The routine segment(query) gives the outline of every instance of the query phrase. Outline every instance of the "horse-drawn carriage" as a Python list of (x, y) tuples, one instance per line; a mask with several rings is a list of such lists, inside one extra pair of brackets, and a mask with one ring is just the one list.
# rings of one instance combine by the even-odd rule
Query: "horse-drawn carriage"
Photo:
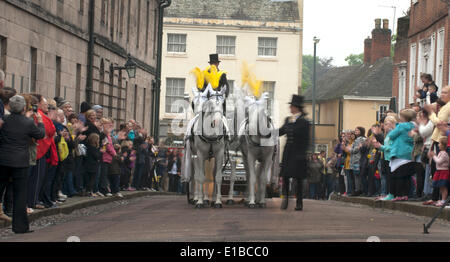
[[(194, 96), (193, 106), (196, 115), (189, 123), (185, 139), (185, 151), (183, 159), (182, 177), (187, 183), (188, 201), (198, 208), (204, 207), (205, 203), (209, 204), (210, 194), (205, 186), (207, 175), (205, 171), (205, 165), (213, 163), (212, 177), (214, 182), (212, 197), (213, 201), (212, 206), (216, 208), (222, 208), (222, 194), (227, 193), (228, 197), (226, 203), (230, 204), (234, 203), (234, 191), (245, 183), (243, 192), (249, 207), (265, 207), (266, 191), (266, 185), (276, 184), (278, 172), (277, 168), (278, 156), (278, 132), (274, 127), (270, 117), (267, 112), (267, 103), (268, 97), (267, 93), (260, 95), (259, 87), (254, 87), (254, 82), (248, 81), (247, 85), (252, 91), (252, 95), (245, 94), (244, 90), (236, 88), (232, 97), (234, 106), (234, 111), (227, 113), (232, 116), (230, 121), (226, 119), (224, 109), (226, 86), (219, 88), (218, 83), (210, 82), (205, 89), (200, 89), (205, 81), (196, 69), (198, 88), (193, 89)], [(236, 155), (229, 152), (240, 152), (241, 162), (240, 168), (236, 169)], [(222, 185), (226, 185), (228, 192), (224, 192)], [(211, 72), (217, 72), (213, 65)]]

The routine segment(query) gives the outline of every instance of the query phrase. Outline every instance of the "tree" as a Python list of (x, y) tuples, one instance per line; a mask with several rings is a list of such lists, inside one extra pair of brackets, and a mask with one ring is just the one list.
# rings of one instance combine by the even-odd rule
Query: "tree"
[(351, 54), (345, 58), (345, 60), (348, 64), (350, 66), (362, 65), (364, 62), (364, 53), (360, 53), (362, 54)]
[[(304, 92), (311, 87), (312, 87), (313, 82), (314, 62), (314, 56), (310, 55), (303, 55), (303, 60), (302, 83), (302, 93)], [(330, 69), (334, 67), (332, 63), (334, 59), (331, 57), (325, 57), (323, 58), (317, 57), (316, 78), (318, 79), (325, 73)]]

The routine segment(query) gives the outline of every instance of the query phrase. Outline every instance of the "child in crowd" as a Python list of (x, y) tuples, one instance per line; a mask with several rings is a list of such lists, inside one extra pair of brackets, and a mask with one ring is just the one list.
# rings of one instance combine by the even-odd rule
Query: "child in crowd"
[(432, 150), (428, 154), (429, 158), (431, 158), (435, 161), (436, 165), (436, 171), (433, 177), (433, 188), (439, 188), (441, 196), (441, 200), (436, 203), (435, 206), (439, 207), (443, 206), (448, 196), (448, 186), (450, 185), (449, 166), (449, 156), (447, 152), (446, 153), (447, 148), (448, 138), (447, 137), (443, 137), (439, 139), (439, 147), (440, 153), (436, 156)]
[(99, 149), (100, 139), (99, 135), (95, 133), (91, 133), (87, 139), (87, 146), (86, 144), (87, 149), (86, 156), (84, 163), (84, 169), (86, 174), (85, 177), (85, 181), (87, 181), (86, 186), (87, 191), (89, 196), (94, 197), (99, 196), (93, 192), (95, 184), (96, 174), (102, 158), (102, 154), (106, 151), (103, 147), (100, 151)]
[(116, 154), (112, 159), (108, 178), (111, 183), (111, 193), (116, 196), (120, 197), (124, 197), (123, 196), (120, 192), (120, 187), (121, 169), (122, 163), (124, 159), (124, 157), (121, 153), (121, 148), (119, 144), (114, 144), (114, 147)]

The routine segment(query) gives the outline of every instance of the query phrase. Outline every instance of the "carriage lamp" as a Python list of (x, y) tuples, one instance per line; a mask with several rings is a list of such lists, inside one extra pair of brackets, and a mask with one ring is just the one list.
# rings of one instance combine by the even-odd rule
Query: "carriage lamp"
[(136, 74), (137, 65), (136, 62), (132, 59), (130, 54), (128, 54), (128, 59), (124, 66), (122, 67), (117, 67), (112, 64), (110, 66), (111, 71), (118, 70), (126, 70), (128, 75), (130, 79), (133, 78), (135, 78)]

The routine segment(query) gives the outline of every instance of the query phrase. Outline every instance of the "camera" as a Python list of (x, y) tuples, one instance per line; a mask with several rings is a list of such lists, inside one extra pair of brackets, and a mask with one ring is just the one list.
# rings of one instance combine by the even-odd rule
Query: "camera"
[(32, 105), (32, 108), (33, 112), (37, 113), (38, 111), (38, 106), (36, 105)]

